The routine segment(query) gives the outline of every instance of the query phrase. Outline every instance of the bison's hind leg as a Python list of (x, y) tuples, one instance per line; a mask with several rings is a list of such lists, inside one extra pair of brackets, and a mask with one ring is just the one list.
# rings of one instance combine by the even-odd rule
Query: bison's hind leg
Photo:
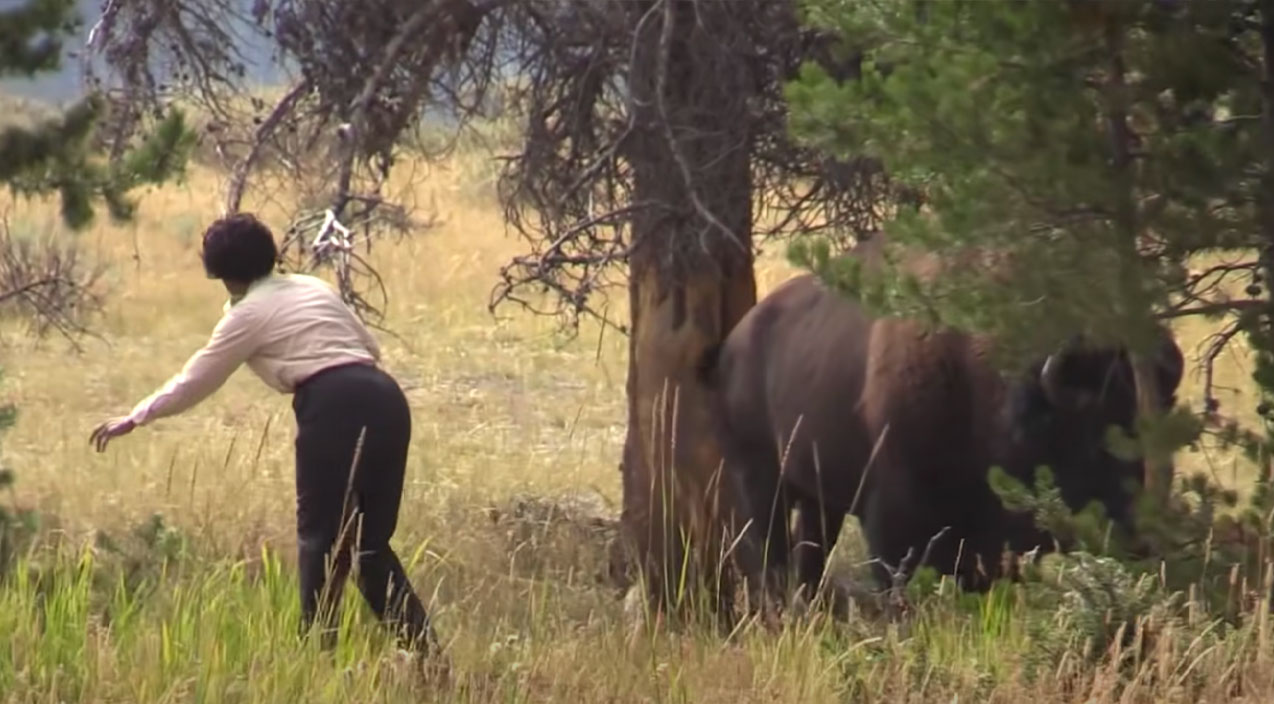
[(949, 488), (945, 491), (918, 491), (909, 494), (893, 487), (894, 491), (875, 496), (866, 513), (864, 531), (872, 558), (877, 559), (872, 568), (878, 584), (885, 589), (904, 585), (921, 565), (931, 566), (941, 574), (953, 577), (963, 591), (985, 591), (1000, 574), (1000, 553), (997, 541), (999, 523), (992, 504), (987, 503), (980, 488)]
[(740, 513), (740, 535), (734, 547), (734, 558), (742, 571), (753, 609), (759, 607), (771, 596), (785, 592), (790, 554), (789, 524), (792, 507), (792, 497), (779, 480), (777, 467), (771, 467), (759, 459), (767, 455), (760, 453), (736, 454), (727, 452), (726, 463)]

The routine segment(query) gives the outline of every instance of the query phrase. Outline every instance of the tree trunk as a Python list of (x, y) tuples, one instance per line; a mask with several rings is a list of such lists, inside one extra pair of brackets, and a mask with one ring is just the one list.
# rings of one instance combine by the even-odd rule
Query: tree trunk
[[(1264, 312), (1263, 320), (1256, 324), (1261, 326), (1257, 339), (1263, 338), (1267, 344), (1274, 336), (1274, 291), (1269, 287), (1274, 286), (1274, 0), (1260, 0), (1262, 52), (1263, 60), (1261, 82), (1263, 143), (1266, 162), (1257, 202), (1259, 222), (1264, 241), (1259, 256), (1268, 306)], [(1267, 483), (1271, 480), (1269, 459), (1266, 455), (1261, 461), (1258, 476), (1258, 483)]]
[(735, 53), (747, 37), (740, 29), (754, 3), (723, 0), (672, 0), (634, 8), (637, 50), (629, 77), (637, 126), (625, 154), (634, 171), (634, 202), (650, 204), (634, 215), (629, 280), (631, 323), (628, 381), (628, 431), (620, 469), (623, 475), (622, 535), (659, 606), (685, 605), (696, 585), (709, 586), (716, 574), (723, 527), (716, 490), (721, 453), (711, 433), (706, 394), (694, 375), (702, 354), (721, 340), (756, 300), (751, 248), (752, 201), (747, 121), (740, 116), (755, 85), (748, 61)]
[[(1160, 409), (1163, 401), (1160, 397), (1155, 359), (1144, 354), (1132, 353), (1131, 359), (1137, 396), (1137, 414), (1139, 418), (1154, 418), (1161, 415)], [(1174, 475), (1174, 468), (1171, 457), (1162, 457), (1147, 453), (1144, 457), (1144, 468), (1143, 481), (1146, 490), (1160, 502), (1166, 502), (1171, 492), (1171, 487)]]
[[(1135, 184), (1131, 151), (1133, 138), (1128, 123), (1128, 91), (1123, 53), (1125, 29), (1118, 12), (1105, 12), (1100, 15), (1104, 23), (1104, 36), (1109, 68), (1106, 90), (1106, 108), (1112, 159), (1116, 180), (1116, 218), (1121, 240), (1127, 249), (1120, 253), (1127, 274), (1123, 277), (1128, 286), (1140, 287), (1139, 255), (1137, 244), (1142, 231), (1136, 203)], [(1131, 359), (1137, 396), (1137, 417), (1141, 419), (1153, 418), (1160, 414), (1161, 403), (1154, 359), (1134, 353)], [(1143, 456), (1143, 481), (1147, 492), (1164, 502), (1170, 494), (1174, 470), (1171, 457), (1159, 457), (1148, 453)], [(1129, 301), (1137, 301), (1142, 294), (1138, 287), (1128, 292)]]

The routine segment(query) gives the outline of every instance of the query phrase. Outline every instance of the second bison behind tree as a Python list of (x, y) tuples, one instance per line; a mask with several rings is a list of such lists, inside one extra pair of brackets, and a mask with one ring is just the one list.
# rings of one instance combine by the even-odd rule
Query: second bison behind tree
[[(986, 339), (949, 329), (928, 330), (909, 320), (871, 317), (854, 301), (830, 290), (811, 274), (788, 281), (755, 306), (703, 361), (703, 379), (715, 392), (717, 427), (724, 457), (723, 482), (734, 492), (744, 533), (737, 546), (739, 564), (754, 586), (784, 574), (794, 557), (799, 584), (810, 594), (821, 581), (826, 558), (849, 512), (859, 519), (882, 587), (911, 550), (911, 569), (928, 548), (928, 565), (958, 578), (964, 588), (983, 589), (1000, 573), (1000, 557), (1005, 546), (1016, 552), (1049, 547), (1052, 539), (1036, 528), (1030, 516), (1006, 511), (986, 480), (993, 464), (1030, 486), (1036, 466), (1049, 465), (1066, 503), (1075, 511), (1096, 499), (1114, 521), (1127, 522), (1132, 507), (1127, 482), (1141, 483), (1142, 463), (1118, 459), (1107, 450), (1106, 431), (1113, 424), (1132, 434), (1137, 404), (1131, 366), (1126, 351), (1075, 346), (1034, 362), (1023, 376), (1011, 377), (991, 366)], [(1158, 362), (1159, 397), (1170, 408), (1182, 376), (1184, 359), (1175, 341), (1165, 332)], [(796, 508), (797, 526), (789, 537), (788, 520)]]

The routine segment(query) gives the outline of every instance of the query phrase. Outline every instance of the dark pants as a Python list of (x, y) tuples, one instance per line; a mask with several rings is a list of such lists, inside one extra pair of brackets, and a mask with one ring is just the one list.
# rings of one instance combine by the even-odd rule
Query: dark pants
[[(405, 648), (427, 650), (432, 636), (428, 617), (389, 541), (396, 527), (411, 432), (411, 414), (403, 392), (390, 375), (370, 365), (354, 364), (328, 368), (307, 379), (296, 389), (293, 406), (298, 426), (296, 445), (297, 525), (303, 628), (308, 631), (317, 618), (324, 622), (323, 644), (332, 646), (335, 635), (335, 609), (351, 566), (350, 547), (357, 546), (357, 586), (374, 613), (393, 628)], [(356, 469), (350, 477), (360, 431), (365, 431)]]

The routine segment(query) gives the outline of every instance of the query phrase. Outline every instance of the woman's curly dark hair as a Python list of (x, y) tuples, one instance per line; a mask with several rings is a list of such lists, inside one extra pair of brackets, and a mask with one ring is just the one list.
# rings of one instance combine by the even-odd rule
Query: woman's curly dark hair
[(231, 281), (250, 282), (270, 274), (276, 265), (279, 253), (271, 230), (254, 215), (247, 213), (237, 213), (217, 219), (208, 227), (203, 236), (201, 255), (205, 270), (211, 278)]

